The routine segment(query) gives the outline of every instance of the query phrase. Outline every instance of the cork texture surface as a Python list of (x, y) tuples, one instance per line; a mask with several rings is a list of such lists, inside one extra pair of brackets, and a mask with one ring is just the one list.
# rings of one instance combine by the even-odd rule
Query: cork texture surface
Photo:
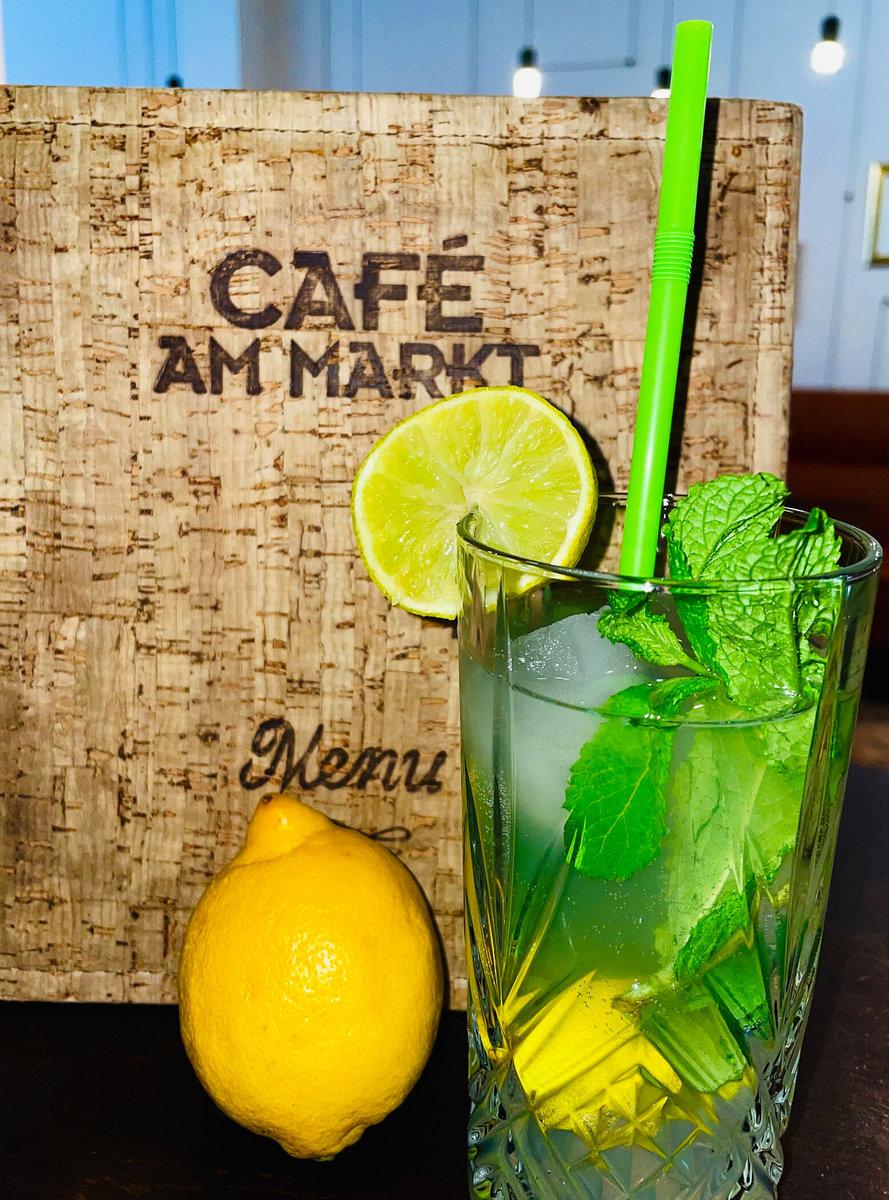
[[(520, 382), (553, 400), (589, 433), (603, 488), (627, 484), (667, 110), (653, 99), (546, 99), (7, 87), (0, 90), (0, 805), (0, 998), (172, 1002), (183, 927), (208, 878), (234, 856), (259, 795), (286, 786), (339, 820), (381, 837), (414, 870), (434, 908), (448, 956), (453, 1004), (464, 1004), (458, 708), (454, 629), (392, 609), (368, 580), (355, 550), (348, 509), (352, 476), (377, 435), (433, 398), (483, 383)], [(677, 489), (725, 470), (785, 470), (801, 123), (792, 105), (725, 100), (708, 108), (699, 228), (670, 481)]]

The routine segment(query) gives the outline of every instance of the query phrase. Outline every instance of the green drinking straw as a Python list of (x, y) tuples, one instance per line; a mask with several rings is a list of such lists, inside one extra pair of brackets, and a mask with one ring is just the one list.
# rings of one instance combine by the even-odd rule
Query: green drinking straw
[(708, 79), (712, 26), (708, 21), (681, 21), (676, 27), (662, 178), (651, 278), (651, 290), (620, 562), (621, 574), (650, 578), (654, 570), (660, 524), (662, 520), (664, 483), (682, 332), (694, 239), (694, 223)]

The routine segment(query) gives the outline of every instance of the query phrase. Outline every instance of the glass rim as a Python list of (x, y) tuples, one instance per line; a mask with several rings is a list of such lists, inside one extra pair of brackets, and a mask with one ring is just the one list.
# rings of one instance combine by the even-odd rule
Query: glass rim
[[(528, 574), (640, 590), (685, 590), (700, 593), (727, 591), (758, 591), (771, 585), (786, 588), (788, 584), (813, 583), (854, 582), (867, 577), (877, 570), (883, 555), (882, 548), (873, 536), (850, 523), (830, 518), (837, 534), (863, 551), (859, 560), (825, 573), (740, 580), (682, 580), (659, 577), (632, 576), (558, 565), (520, 556), (489, 545), (473, 534), (468, 527), (477, 514), (469, 511), (457, 524), (458, 541), (494, 560), (519, 569)], [(610, 492), (599, 494), (599, 503), (606, 502), (615, 508), (626, 503), (627, 493)], [(791, 515), (804, 521), (810, 511), (792, 506), (782, 506), (782, 516)], [(683, 493), (665, 495), (664, 506), (685, 497)]]

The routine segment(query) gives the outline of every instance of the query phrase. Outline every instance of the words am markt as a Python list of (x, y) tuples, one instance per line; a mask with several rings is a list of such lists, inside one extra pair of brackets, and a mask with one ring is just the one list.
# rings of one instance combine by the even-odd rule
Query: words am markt
[[(508, 360), (509, 383), (521, 386), (524, 381), (524, 360), (540, 355), (539, 345), (487, 342), (468, 353), (466, 342), (452, 342), (444, 348), (431, 339), (400, 342), (397, 362), (384, 362), (374, 341), (345, 336), (359, 331), (326, 251), (295, 250), (291, 265), (305, 274), (287, 311), (271, 301), (258, 310), (243, 309), (236, 301), (234, 284), (239, 271), (252, 268), (272, 278), (283, 269), (280, 260), (263, 249), (240, 249), (225, 256), (211, 272), (209, 293), (214, 309), (233, 327), (251, 330), (268, 329), (283, 322), (283, 330), (301, 330), (307, 317), (325, 319), (337, 333), (320, 353), (311, 354), (295, 337), (289, 345), (289, 396), (304, 396), (306, 375), (324, 378), (327, 396), (355, 397), (362, 390), (376, 392), (382, 398), (411, 397), (420, 386), (433, 398), (491, 382), (481, 369), (491, 358)], [(363, 253), (361, 277), (352, 287), (361, 312), (361, 332), (378, 331), (381, 306), (407, 302), (410, 286), (425, 307), (425, 334), (479, 334), (482, 329), (482, 316), (465, 310), (472, 303), (471, 279), (484, 270), (484, 256), (469, 254), (429, 254), (424, 264), (417, 252)], [(208, 369), (202, 371), (195, 353), (198, 345), (179, 333), (160, 335), (157, 346), (166, 354), (156, 375), (153, 392), (164, 393), (173, 385), (184, 385), (196, 394), (223, 394), (226, 376), (243, 374), (247, 395), (262, 393), (260, 337), (233, 350), (210, 336), (207, 354)], [(419, 274), (417, 283), (391, 280), (391, 272)], [(466, 245), (464, 236), (446, 240), (445, 249)], [(449, 275), (463, 276), (463, 282), (445, 282)]]

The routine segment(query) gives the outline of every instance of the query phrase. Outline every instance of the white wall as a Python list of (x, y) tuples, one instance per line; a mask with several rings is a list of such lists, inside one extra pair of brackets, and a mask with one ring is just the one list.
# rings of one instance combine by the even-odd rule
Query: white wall
[(235, 88), (240, 86), (240, 46), (237, 0), (2, 0), (2, 35), (5, 51), (7, 81), (12, 84), (45, 84), (95, 86), (163, 86), (172, 74), (180, 76), (188, 87)]
[[(794, 382), (799, 387), (882, 388), (889, 386), (887, 270), (861, 264), (868, 163), (889, 158), (889, 90), (887, 64), (889, 9), (885, 0), (825, 0), (824, 8), (807, 0), (440, 0), (437, 4), (412, 0), (240, 0), (243, 86), (315, 89), (501, 93), (510, 91), (517, 50), (528, 41), (538, 49), (546, 94), (635, 95), (650, 93), (658, 66), (669, 61), (673, 27), (681, 19), (707, 19), (714, 23), (710, 94), (787, 100), (804, 108), (804, 130)], [(837, 76), (817, 76), (808, 64), (824, 16), (838, 15), (848, 60)], [(293, 46), (292, 53), (256, 51), (261, 40)]]
[[(130, 86), (161, 85), (175, 71), (189, 87), (272, 87), (312, 89), (508, 93), (518, 49), (529, 40), (538, 48), (549, 94), (648, 95), (658, 66), (669, 61), (673, 26), (682, 19), (703, 18), (715, 23), (710, 94), (770, 98), (795, 102), (805, 110), (794, 380), (798, 387), (889, 387), (889, 272), (861, 265), (868, 164), (889, 158), (889, 4), (881, 0), (824, 0), (824, 6), (805, 0), (2, 0), (2, 37), (8, 82)], [(818, 77), (809, 68), (809, 52), (829, 11), (839, 16), (848, 62), (835, 77)]]

